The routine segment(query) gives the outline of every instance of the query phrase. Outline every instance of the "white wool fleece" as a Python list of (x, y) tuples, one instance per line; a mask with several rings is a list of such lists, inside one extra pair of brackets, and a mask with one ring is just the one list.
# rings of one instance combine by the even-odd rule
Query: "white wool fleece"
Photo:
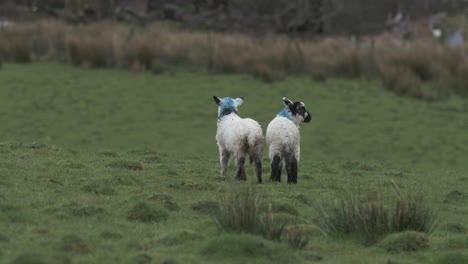
[(252, 155), (253, 154), (261, 155), (263, 147), (263, 133), (260, 125), (252, 119), (248, 118), (241, 118), (236, 114), (232, 113), (224, 117), (217, 124), (216, 140), (221, 152), (223, 150), (234, 154), (234, 156), (245, 155), (247, 151)]
[(270, 123), (267, 128), (266, 137), (266, 141), (269, 146), (269, 157), (271, 161), (276, 154), (283, 159), (288, 153), (292, 153), (298, 162), (300, 158), (300, 138), (299, 125), (295, 124), (297, 123), (285, 117), (277, 116)]

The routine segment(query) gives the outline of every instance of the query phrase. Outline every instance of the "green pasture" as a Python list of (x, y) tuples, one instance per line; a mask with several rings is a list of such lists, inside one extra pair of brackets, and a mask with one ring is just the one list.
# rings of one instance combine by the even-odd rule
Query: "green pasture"
[[(396, 96), (385, 91), (377, 81), (339, 79), (317, 82), (307, 78), (291, 77), (284, 81), (269, 84), (244, 75), (216, 75), (183, 71), (157, 75), (119, 70), (87, 69), (58, 64), (4, 64), (0, 71), (0, 263), (390, 263), (466, 263), (468, 254), (468, 100), (456, 98), (435, 102), (426, 102)], [(281, 97), (304, 101), (312, 117), (312, 122), (301, 126), (301, 158), (297, 185), (269, 182), (269, 167), (266, 148), (264, 152), (264, 184), (256, 185), (256, 191), (276, 208), (278, 217), (294, 219), (307, 229), (309, 242), (305, 248), (296, 251), (283, 241), (270, 241), (256, 235), (231, 233), (218, 229), (210, 212), (223, 193), (247, 187), (255, 181), (253, 166), (247, 165), (248, 183), (235, 181), (233, 162), (226, 178), (219, 176), (218, 151), (215, 141), (217, 108), (213, 96), (244, 96), (246, 102), (239, 108), (240, 116), (255, 118), (265, 130), (268, 123), (282, 108)], [(326, 236), (316, 225), (313, 202), (325, 199), (329, 200), (360, 190), (375, 189), (391, 196), (394, 184), (406, 193), (424, 195), (437, 214), (436, 227), (429, 237), (429, 248), (413, 252), (389, 252), (383, 243), (363, 245), (352, 239)]]

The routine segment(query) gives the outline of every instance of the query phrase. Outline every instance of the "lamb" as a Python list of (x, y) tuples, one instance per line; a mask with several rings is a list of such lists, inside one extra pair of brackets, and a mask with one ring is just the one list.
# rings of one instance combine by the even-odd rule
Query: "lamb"
[(225, 176), (229, 162), (230, 156), (235, 155), (237, 170), (236, 179), (242, 180), (246, 180), (246, 176), (244, 167), (246, 154), (250, 155), (250, 163), (255, 162), (255, 166), (258, 183), (262, 183), (262, 164), (261, 160), (263, 149), (263, 143), (264, 139), (262, 129), (258, 123), (252, 119), (239, 117), (238, 111), (237, 107), (241, 105), (244, 101), (242, 97), (234, 99), (228, 97), (224, 98), (220, 98), (213, 96), (215, 102), (218, 106), (218, 117), (216, 138), (220, 154), (221, 175)]
[(304, 103), (299, 101), (293, 102), (287, 98), (283, 97), (284, 108), (268, 125), (266, 133), (266, 140), (269, 147), (269, 157), (271, 165), (271, 180), (281, 182), (281, 172), (283, 163), (285, 163), (288, 179), (288, 183), (297, 183), (298, 165), (300, 157), (300, 135), (299, 130), (301, 122), (305, 122), (307, 123), (311, 121), (311, 115), (307, 110)]

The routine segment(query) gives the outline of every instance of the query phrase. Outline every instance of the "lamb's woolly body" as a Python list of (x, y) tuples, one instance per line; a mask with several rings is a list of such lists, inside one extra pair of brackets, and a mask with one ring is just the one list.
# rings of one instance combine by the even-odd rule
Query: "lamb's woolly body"
[(271, 180), (276, 181), (280, 181), (283, 164), (285, 165), (288, 176), (288, 183), (297, 183), (298, 165), (300, 158), (300, 136), (299, 127), (302, 122), (310, 122), (311, 118), (310, 114), (305, 108), (305, 104), (302, 102), (293, 102), (286, 98), (282, 98), (285, 106), (269, 124), (266, 133), (266, 141), (269, 147), (269, 157), (271, 164)]
[(269, 147), (269, 157), (271, 161), (275, 155), (279, 156), (282, 160), (283, 159), (292, 153), (298, 162), (300, 158), (300, 138), (299, 127), (291, 120), (285, 117), (281, 116), (276, 116), (270, 123), (267, 128), (266, 137), (266, 141)]
[(249, 118), (240, 118), (236, 107), (242, 104), (243, 100), (242, 98), (233, 99), (228, 97), (222, 99), (214, 96), (215, 101), (218, 105), (218, 118), (216, 138), (220, 154), (221, 174), (225, 176), (228, 167), (230, 156), (233, 155), (236, 161), (237, 171), (236, 178), (244, 180), (246, 179), (244, 166), (246, 155), (249, 154), (251, 163), (255, 161), (255, 166), (258, 182), (262, 182), (261, 176), (262, 170), (261, 158), (263, 150), (263, 134), (261, 126), (255, 121)]
[(257, 122), (249, 118), (241, 118), (233, 113), (222, 118), (222, 120), (217, 123), (217, 131), (216, 138), (220, 151), (226, 151), (235, 155), (235, 156), (248, 154), (252, 157), (256, 155), (260, 156), (263, 148), (263, 135), (261, 127)]

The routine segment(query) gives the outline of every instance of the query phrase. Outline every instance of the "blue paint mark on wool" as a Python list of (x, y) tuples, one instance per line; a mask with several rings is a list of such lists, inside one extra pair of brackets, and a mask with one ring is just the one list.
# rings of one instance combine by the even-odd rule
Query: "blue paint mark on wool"
[(237, 116), (238, 114), (237, 107), (235, 106), (235, 102), (232, 98), (228, 97), (221, 99), (221, 102), (219, 108), (218, 115), (218, 119), (219, 121), (223, 120), (223, 118), (230, 114), (235, 113)]
[(292, 120), (292, 117), (288, 107), (285, 107), (281, 112), (277, 114), (277, 117), (282, 117), (286, 118), (290, 120)]

